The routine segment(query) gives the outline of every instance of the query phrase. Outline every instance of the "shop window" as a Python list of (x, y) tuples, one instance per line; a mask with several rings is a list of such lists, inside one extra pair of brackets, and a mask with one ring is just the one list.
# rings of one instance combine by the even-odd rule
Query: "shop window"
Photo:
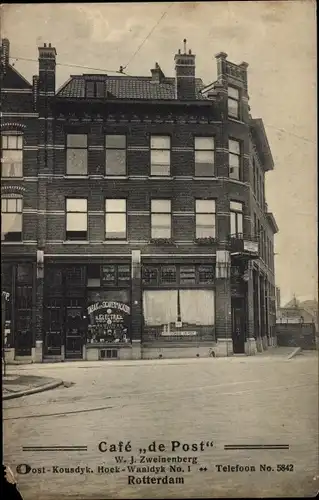
[(194, 284), (195, 284), (196, 280), (196, 270), (195, 266), (180, 266), (179, 273), (179, 281), (181, 285)]
[(87, 175), (87, 134), (68, 134), (67, 137), (66, 167), (66, 174), (69, 176), (76, 176)]
[(171, 239), (171, 201), (167, 200), (153, 199), (151, 202), (151, 235), (152, 239)]
[(106, 175), (113, 175), (117, 176), (126, 175), (126, 135), (105, 135), (105, 147), (106, 171), (105, 169)]
[(196, 238), (215, 238), (216, 230), (216, 221), (215, 204), (215, 200), (201, 200), (197, 199), (195, 207), (196, 209)]
[(200, 284), (212, 284), (214, 281), (214, 270), (213, 265), (200, 265), (198, 268), (198, 280)]
[(125, 283), (129, 283), (131, 279), (131, 270), (130, 265), (118, 265), (118, 285), (120, 286), (123, 282)]
[(126, 199), (105, 199), (105, 239), (119, 239), (123, 240), (126, 239), (127, 233), (127, 224), (126, 203)]
[(195, 137), (195, 144), (194, 142), (195, 150), (195, 176), (214, 176), (214, 137), (210, 136), (211, 137)]
[(155, 267), (143, 267), (142, 274), (142, 276), (143, 284), (150, 285), (157, 285), (159, 280), (159, 272), (157, 268)]
[(10, 196), (1, 198), (1, 233), (3, 241), (22, 241), (22, 207), (23, 201), (21, 196)]
[(101, 283), (101, 266), (98, 264), (89, 264), (87, 270), (87, 286), (90, 287), (99, 287)]
[(145, 325), (149, 327), (160, 327), (165, 331), (163, 327), (169, 325), (173, 330), (177, 319), (184, 325), (203, 326), (214, 325), (215, 319), (214, 294), (214, 290), (204, 290), (193, 289), (189, 290), (179, 290), (179, 306), (178, 303), (178, 294), (177, 290), (144, 290), (143, 295), (143, 308)]
[(20, 133), (15, 133), (11, 132), (10, 134), (2, 133), (1, 138), (1, 178), (16, 178), (23, 177), (23, 135)]
[(171, 141), (170, 136), (151, 136), (151, 175), (156, 176), (170, 176), (170, 167), (171, 145)]
[(162, 284), (175, 284), (177, 281), (177, 275), (176, 266), (162, 266), (161, 269), (160, 280)]
[(87, 210), (87, 198), (66, 198), (66, 240), (87, 240), (88, 217)]

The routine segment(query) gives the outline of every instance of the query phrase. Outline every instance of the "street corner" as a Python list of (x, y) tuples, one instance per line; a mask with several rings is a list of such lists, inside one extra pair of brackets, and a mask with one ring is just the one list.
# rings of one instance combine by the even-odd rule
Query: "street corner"
[(29, 375), (15, 374), (11, 373), (2, 377), (2, 394), (3, 400), (7, 400), (30, 395), (54, 389), (60, 386), (69, 387), (72, 383), (65, 382), (61, 379), (59, 379)]

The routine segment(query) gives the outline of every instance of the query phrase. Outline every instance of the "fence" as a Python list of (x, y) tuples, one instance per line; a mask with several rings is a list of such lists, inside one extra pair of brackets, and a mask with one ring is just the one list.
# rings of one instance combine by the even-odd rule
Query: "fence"
[(316, 349), (316, 331), (314, 323), (276, 323), (275, 330), (277, 341), (277, 345), (280, 346), (301, 347), (302, 349), (309, 350)]

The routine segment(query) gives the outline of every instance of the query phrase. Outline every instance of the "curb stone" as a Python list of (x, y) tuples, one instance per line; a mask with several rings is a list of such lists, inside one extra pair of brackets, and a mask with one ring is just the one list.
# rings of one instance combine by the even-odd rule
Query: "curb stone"
[(5, 400), (13, 399), (46, 391), (56, 388), (64, 384), (65, 383), (61, 380), (54, 380), (56, 381), (52, 382), (36, 387), (29, 389), (28, 389), (14, 393), (6, 394), (2, 396), (2, 399)]
[(288, 360), (291, 359), (301, 352), (301, 347), (297, 347), (288, 357)]

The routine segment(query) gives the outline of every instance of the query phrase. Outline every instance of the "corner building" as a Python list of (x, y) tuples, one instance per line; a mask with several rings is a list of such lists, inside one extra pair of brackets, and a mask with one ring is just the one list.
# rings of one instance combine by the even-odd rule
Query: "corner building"
[(238, 353), (254, 354), (273, 345), (272, 331), (275, 319), (274, 235), (278, 230), (273, 214), (268, 212), (265, 196), (265, 175), (274, 165), (262, 120), (252, 118), (248, 104), (247, 63), (232, 64), (224, 53), (217, 54), (217, 80), (208, 86), (195, 76), (195, 56), (186, 46), (175, 55), (175, 77), (166, 77), (157, 62), (147, 77), (98, 74), (74, 75), (56, 91), (56, 49), (49, 44), (39, 47), (39, 72), (30, 84), (10, 63), (9, 41), (3, 39), (1, 65), (2, 104), (1, 123), (2, 147), (2, 290), (11, 294), (5, 305), (6, 360), (43, 361), (69, 359), (144, 359), (165, 357), (228, 356)]

